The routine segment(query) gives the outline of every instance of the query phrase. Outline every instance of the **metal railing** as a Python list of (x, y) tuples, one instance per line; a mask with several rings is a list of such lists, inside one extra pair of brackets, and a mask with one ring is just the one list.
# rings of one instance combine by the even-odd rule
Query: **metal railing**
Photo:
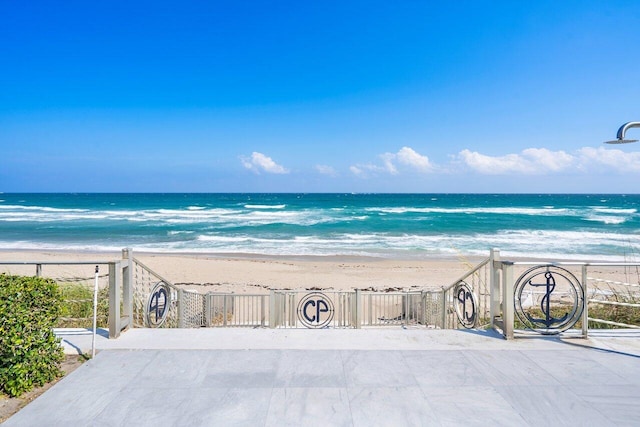
[[(169, 296), (172, 302), (176, 302), (178, 289), (169, 281), (156, 273), (133, 256), (129, 251), (125, 256), (130, 256), (132, 267), (132, 276), (133, 326), (136, 327), (149, 327), (147, 319), (146, 308), (147, 302), (155, 286), (159, 283), (165, 283), (172, 291)], [(177, 303), (170, 304), (169, 313), (167, 317), (166, 323), (174, 327), (178, 327), (178, 318)]]
[[(324, 290), (320, 292), (310, 291), (273, 290), (268, 294), (200, 293), (185, 290), (173, 284), (132, 256), (131, 251), (123, 251), (123, 258), (129, 259), (132, 266), (133, 326), (170, 328), (181, 327), (255, 327), (288, 328), (314, 327), (349, 328), (418, 325), (434, 328), (442, 328), (443, 290), (434, 290), (399, 292), (377, 292), (354, 290), (342, 291)], [(163, 307), (163, 317), (161, 322), (149, 322), (149, 305), (153, 300), (154, 293), (161, 284), (166, 290), (165, 294), (158, 293), (162, 298), (166, 297)], [(314, 318), (321, 315), (328, 317), (321, 322)], [(316, 316), (309, 314), (312, 307), (317, 310)], [(315, 321), (305, 321), (305, 313)], [(316, 304), (324, 304), (320, 309)]]
[[(631, 317), (625, 314), (636, 312), (640, 314), (640, 262), (639, 264), (607, 264), (606, 267), (620, 269), (624, 270), (622, 274), (618, 273), (624, 277), (625, 281), (612, 280), (589, 276), (587, 276), (588, 289), (587, 294), (587, 304), (586, 308), (588, 321), (595, 327), (603, 325), (619, 328), (623, 328), (640, 329), (640, 324), (634, 324), (611, 320), (595, 317), (602, 308), (609, 309), (610, 312), (616, 311), (616, 316), (623, 319)], [(635, 283), (630, 283), (631, 279), (635, 279)], [(606, 266), (600, 265), (600, 270)], [(602, 274), (602, 270), (597, 273)], [(640, 319), (640, 315), (636, 316)]]
[(270, 301), (270, 310), (269, 327), (274, 328), (324, 327), (329, 328), (335, 328), (356, 327), (355, 318), (356, 314), (355, 299), (355, 291), (286, 291), (276, 290), (269, 295)]
[(269, 311), (268, 295), (252, 294), (223, 294), (209, 293), (204, 296), (205, 300), (204, 313), (204, 326), (211, 327), (264, 327), (268, 325)]
[(442, 290), (443, 294), (440, 312), (441, 319), (439, 326), (444, 329), (456, 329), (462, 326), (458, 313), (456, 313), (456, 307), (461, 301), (460, 295), (456, 294), (456, 287), (461, 284), (465, 284), (472, 293), (476, 303), (472, 327), (484, 327), (490, 324), (490, 300), (491, 296), (490, 285), (492, 279), (491, 274), (492, 253), (490, 257), (484, 260)]
[[(103, 290), (108, 288), (108, 315), (109, 337), (114, 338), (129, 327), (185, 328), (190, 327), (351, 328), (397, 326), (415, 326), (445, 329), (492, 327), (501, 331), (505, 338), (513, 338), (516, 327), (521, 327), (522, 316), (516, 317), (516, 309), (527, 310), (543, 307), (553, 291), (541, 285), (522, 291), (522, 272), (538, 268), (545, 270), (559, 269), (575, 279), (573, 285), (554, 287), (553, 293), (564, 309), (571, 298), (579, 304), (571, 312), (577, 320), (566, 330), (577, 330), (586, 338), (589, 328), (613, 327), (640, 328), (639, 322), (608, 316), (603, 307), (619, 311), (640, 310), (640, 263), (552, 262), (501, 260), (499, 250), (492, 250), (489, 257), (443, 288), (401, 292), (377, 292), (356, 290), (340, 291), (335, 290), (309, 291), (273, 290), (268, 294), (203, 293), (182, 289), (134, 258), (131, 250), (125, 248), (119, 260), (0, 262), (17, 270), (35, 268), (35, 275), (44, 275), (43, 268), (49, 265), (82, 267), (107, 266), (107, 274), (101, 276)], [(84, 281), (88, 283), (91, 276), (87, 273)], [(77, 303), (88, 303), (88, 298)], [(551, 332), (540, 327), (545, 334)], [(89, 315), (81, 320), (91, 320)]]
[[(640, 324), (612, 320), (624, 309), (638, 310), (628, 316), (633, 319), (640, 319), (640, 262), (579, 262), (529, 261), (504, 261), (500, 259), (499, 251), (492, 251), (490, 261), (492, 268), (490, 321), (492, 327), (497, 328), (507, 340), (514, 338), (517, 325), (544, 334), (554, 334), (573, 331), (586, 339), (590, 327), (599, 329), (603, 326), (640, 329)], [(570, 279), (568, 285), (560, 286), (552, 279), (548, 279), (546, 289), (544, 284), (534, 284), (541, 290), (523, 292), (521, 283), (527, 279), (526, 274), (535, 269), (546, 271), (559, 270)], [(516, 307), (521, 312), (531, 310), (541, 311), (549, 322), (539, 328), (528, 327), (521, 314), (516, 316)], [(556, 310), (560, 310), (559, 316), (573, 318), (573, 322), (565, 328), (554, 330), (550, 325), (556, 318), (549, 303), (553, 292), (556, 303)], [(610, 277), (623, 277), (627, 280), (615, 280)], [(544, 319), (539, 319), (539, 324), (544, 324)]]
[[(315, 292), (303, 291), (273, 291), (269, 294), (202, 293), (186, 290), (174, 284), (133, 256), (131, 249), (123, 249), (121, 259), (107, 261), (57, 262), (14, 262), (4, 264), (36, 266), (36, 274), (42, 274), (42, 265), (106, 265), (108, 273), (104, 277), (108, 278), (109, 334), (111, 338), (116, 338), (129, 327), (149, 327), (172, 328), (199, 327), (276, 327), (287, 328), (310, 327), (301, 321), (301, 299)], [(321, 291), (331, 306), (332, 318), (322, 327), (343, 328), (398, 326), (414, 325), (435, 328), (453, 328), (458, 327), (453, 308), (453, 295), (450, 286), (441, 290), (432, 290), (397, 292), (378, 292), (354, 290), (344, 291)], [(486, 261), (459, 280), (468, 280), (478, 291), (478, 295), (483, 301), (485, 280), (481, 272)], [(162, 318), (160, 322), (150, 319), (149, 306), (155, 294), (166, 297), (162, 304)], [(159, 286), (166, 290), (158, 292)]]
[[(302, 327), (349, 328), (421, 325), (427, 327), (439, 327), (441, 291), (374, 292), (370, 291), (349, 290), (345, 291), (273, 291), (269, 297), (271, 314), (269, 321), (269, 327), (298, 328)], [(320, 319), (324, 312), (326, 317)]]
[(440, 327), (442, 291), (437, 290), (431, 291), (416, 291), (383, 293), (366, 291), (362, 293), (362, 309), (359, 322), (361, 326), (389, 326), (400, 325), (404, 326), (415, 325), (423, 325), (429, 327)]

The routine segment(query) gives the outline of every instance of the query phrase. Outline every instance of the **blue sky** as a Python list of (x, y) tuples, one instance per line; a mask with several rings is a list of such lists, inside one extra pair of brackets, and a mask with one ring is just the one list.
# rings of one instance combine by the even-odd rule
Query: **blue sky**
[[(640, 120), (639, 64), (640, 20), (637, 1), (441, 1), (319, 1), (198, 1), (164, 2), (159, 0), (146, 2), (2, 2), (0, 34), (0, 192), (610, 192), (637, 193), (640, 189), (640, 144), (604, 145), (624, 122)], [(640, 129), (632, 129), (628, 136), (640, 140)]]

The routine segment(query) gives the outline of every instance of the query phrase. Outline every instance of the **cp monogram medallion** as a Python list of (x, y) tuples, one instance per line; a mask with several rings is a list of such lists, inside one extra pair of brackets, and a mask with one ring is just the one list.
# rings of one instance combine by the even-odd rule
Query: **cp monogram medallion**
[(333, 319), (334, 313), (334, 307), (332, 301), (325, 294), (318, 292), (314, 292), (305, 295), (300, 301), (298, 305), (298, 318), (305, 327), (310, 328), (323, 328), (330, 324)]

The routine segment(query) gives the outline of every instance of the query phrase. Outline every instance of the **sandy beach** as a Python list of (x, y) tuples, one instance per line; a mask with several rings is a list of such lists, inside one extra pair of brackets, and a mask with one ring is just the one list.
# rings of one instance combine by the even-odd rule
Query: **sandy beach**
[[(247, 292), (257, 292), (261, 289), (306, 289), (311, 288), (334, 289), (374, 289), (379, 290), (391, 288), (438, 288), (450, 284), (479, 262), (482, 258), (438, 258), (417, 260), (386, 259), (358, 257), (270, 257), (247, 255), (235, 256), (191, 254), (166, 254), (135, 252), (134, 257), (169, 281), (190, 288), (224, 291)], [(114, 261), (122, 258), (121, 253), (108, 253), (41, 251), (1, 251), (0, 262), (89, 262), (85, 265), (43, 265), (43, 275), (58, 278), (93, 277), (94, 267), (92, 263)], [(16, 274), (35, 274), (35, 265), (0, 265), (0, 271)], [(101, 275), (106, 273), (107, 266), (102, 266)]]
[[(161, 277), (186, 289), (201, 292), (230, 292), (246, 294), (265, 294), (271, 289), (289, 289), (293, 290), (326, 289), (346, 290), (353, 289), (382, 291), (389, 290), (436, 289), (453, 284), (486, 258), (474, 257), (410, 259), (389, 259), (366, 257), (313, 256), (297, 257), (246, 255), (163, 253), (134, 252), (134, 257)], [(122, 259), (122, 252), (13, 251), (0, 251), (0, 271), (13, 274), (34, 275), (36, 270), (34, 262), (51, 263), (86, 263), (82, 264), (46, 264), (41, 267), (43, 276), (53, 278), (57, 281), (73, 281), (81, 277), (87, 284), (94, 276), (95, 264), (100, 263), (101, 286), (107, 286), (108, 262)], [(640, 277), (637, 267), (594, 267), (589, 267), (589, 276), (627, 283), (639, 283)], [(515, 279), (534, 264), (533, 259), (527, 259), (533, 263), (514, 266)], [(580, 265), (564, 265), (577, 277), (581, 277)], [(612, 289), (618, 286), (600, 282), (597, 287), (603, 289)], [(7, 262), (16, 263), (29, 263), (32, 265), (2, 264)], [(488, 274), (483, 268), (483, 275)]]

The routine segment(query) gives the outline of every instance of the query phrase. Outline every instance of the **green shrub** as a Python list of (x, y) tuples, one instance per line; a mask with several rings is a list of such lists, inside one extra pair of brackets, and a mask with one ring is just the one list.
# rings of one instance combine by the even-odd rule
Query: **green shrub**
[(61, 294), (54, 280), (34, 277), (15, 276), (0, 274), (0, 390), (11, 396), (18, 396), (25, 392), (49, 382), (62, 375), (59, 364), (64, 358), (63, 350), (52, 330), (61, 311)]

